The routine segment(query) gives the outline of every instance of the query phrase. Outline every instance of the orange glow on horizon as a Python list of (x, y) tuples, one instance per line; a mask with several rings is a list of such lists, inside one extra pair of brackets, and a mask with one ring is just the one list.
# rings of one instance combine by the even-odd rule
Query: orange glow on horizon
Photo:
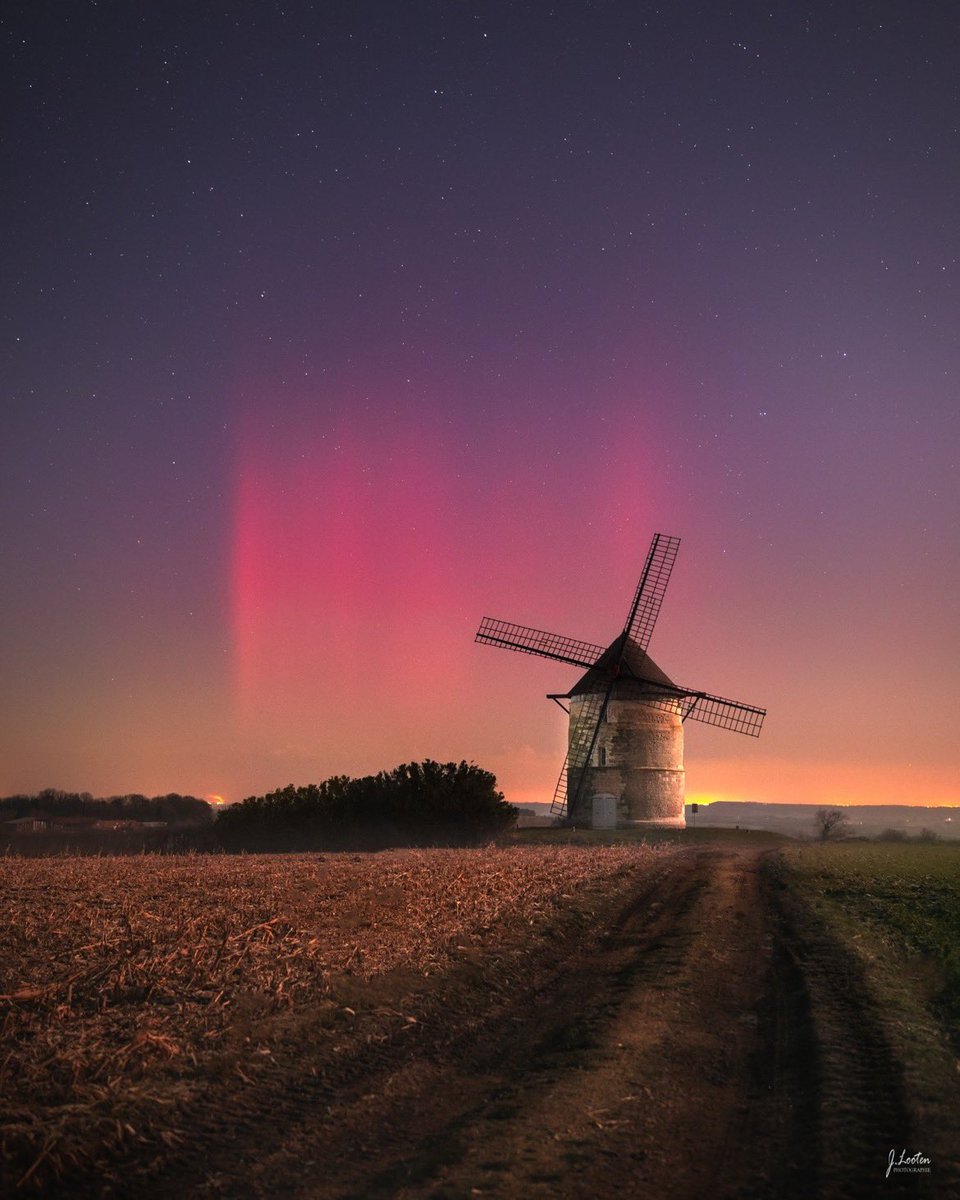
[[(686, 802), (706, 805), (718, 801), (855, 806), (871, 805), (917, 807), (938, 807), (960, 805), (960, 798), (955, 779), (949, 770), (936, 766), (923, 767), (869, 762), (825, 762), (817, 763), (760, 757), (752, 761), (699, 758), (691, 757), (687, 763), (688, 788)], [(708, 781), (714, 786), (702, 787)]]

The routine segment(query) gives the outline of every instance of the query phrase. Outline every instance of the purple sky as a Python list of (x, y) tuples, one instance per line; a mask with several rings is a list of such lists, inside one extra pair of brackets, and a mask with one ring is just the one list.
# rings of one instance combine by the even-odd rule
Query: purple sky
[(571, 686), (573, 669), (472, 644), (479, 618), (488, 614), (603, 643), (618, 633), (654, 531), (684, 539), (650, 653), (679, 682), (770, 709), (760, 741), (691, 725), (686, 743), (689, 798), (959, 804), (960, 450), (960, 113), (957, 16), (942, 5), (672, 6), (625, 3), (433, 3), (390, 4), (8, 5), (3, 20), (2, 513), (0, 794), (44, 788), (242, 795), (426, 757), (473, 760), (496, 772), (509, 800), (549, 800), (563, 756), (564, 717), (543, 695)]

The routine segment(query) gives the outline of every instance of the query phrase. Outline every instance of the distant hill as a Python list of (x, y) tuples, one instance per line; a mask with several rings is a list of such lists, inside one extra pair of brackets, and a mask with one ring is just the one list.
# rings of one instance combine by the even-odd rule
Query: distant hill
[(848, 834), (873, 838), (891, 828), (914, 837), (926, 828), (944, 839), (960, 839), (960, 806), (944, 807), (876, 805), (850, 806), (838, 804), (777, 804), (753, 802), (715, 801), (709, 804), (700, 804), (694, 816), (689, 803), (685, 807), (687, 824), (701, 827), (716, 826), (775, 831), (797, 837), (814, 835), (814, 816), (820, 808), (838, 809), (848, 817)]
[[(814, 835), (814, 816), (820, 808), (835, 808), (845, 813), (849, 821), (848, 831), (851, 835), (872, 838), (892, 829), (914, 837), (926, 828), (944, 839), (960, 839), (960, 806), (935, 806), (877, 805), (859, 806), (823, 804), (778, 804), (741, 801), (716, 801), (709, 804), (700, 804), (698, 813), (693, 815), (690, 803), (685, 806), (686, 824), (702, 827), (722, 827), (764, 830), (782, 833), (795, 837), (809, 837)], [(520, 826), (551, 824), (550, 803), (527, 802), (520, 806)]]

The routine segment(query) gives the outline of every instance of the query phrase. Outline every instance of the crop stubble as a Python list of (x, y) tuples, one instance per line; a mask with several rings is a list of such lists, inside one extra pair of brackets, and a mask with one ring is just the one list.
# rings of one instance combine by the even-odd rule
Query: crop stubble
[[(177, 1138), (169, 1117), (218, 1051), (253, 1020), (325, 1001), (344, 977), (372, 978), (399, 970), (430, 976), (443, 971), (464, 941), (490, 943), (522, 926), (538, 926), (580, 890), (649, 861), (655, 852), (643, 846), (566, 849), (553, 847), (282, 856), (5, 859), (0, 877), (0, 1018), (3, 1022), (0, 1098), (3, 1121), (3, 1183), (28, 1189), (139, 1140), (145, 1132), (125, 1119), (134, 1110), (159, 1138)], [(254, 1038), (244, 1038), (249, 1055), (271, 1053)]]

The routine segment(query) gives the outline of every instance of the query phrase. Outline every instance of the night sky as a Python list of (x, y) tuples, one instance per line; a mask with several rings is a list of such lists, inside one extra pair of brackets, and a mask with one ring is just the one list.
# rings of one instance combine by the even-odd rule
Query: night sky
[(3, 20), (2, 503), (0, 610), (0, 794), (41, 789), (241, 796), (338, 774), (364, 774), (425, 757), (474, 761), (496, 773), (509, 801), (549, 800), (564, 755), (565, 717), (544, 695), (571, 687), (577, 670), (472, 642), (484, 614), (604, 644), (620, 631), (653, 532), (683, 539), (650, 653), (678, 683), (769, 708), (760, 740), (687, 725), (688, 799), (960, 804), (960, 532), (960, 40), (956, 8), (945, 4), (419, 3), (8, 3)]

